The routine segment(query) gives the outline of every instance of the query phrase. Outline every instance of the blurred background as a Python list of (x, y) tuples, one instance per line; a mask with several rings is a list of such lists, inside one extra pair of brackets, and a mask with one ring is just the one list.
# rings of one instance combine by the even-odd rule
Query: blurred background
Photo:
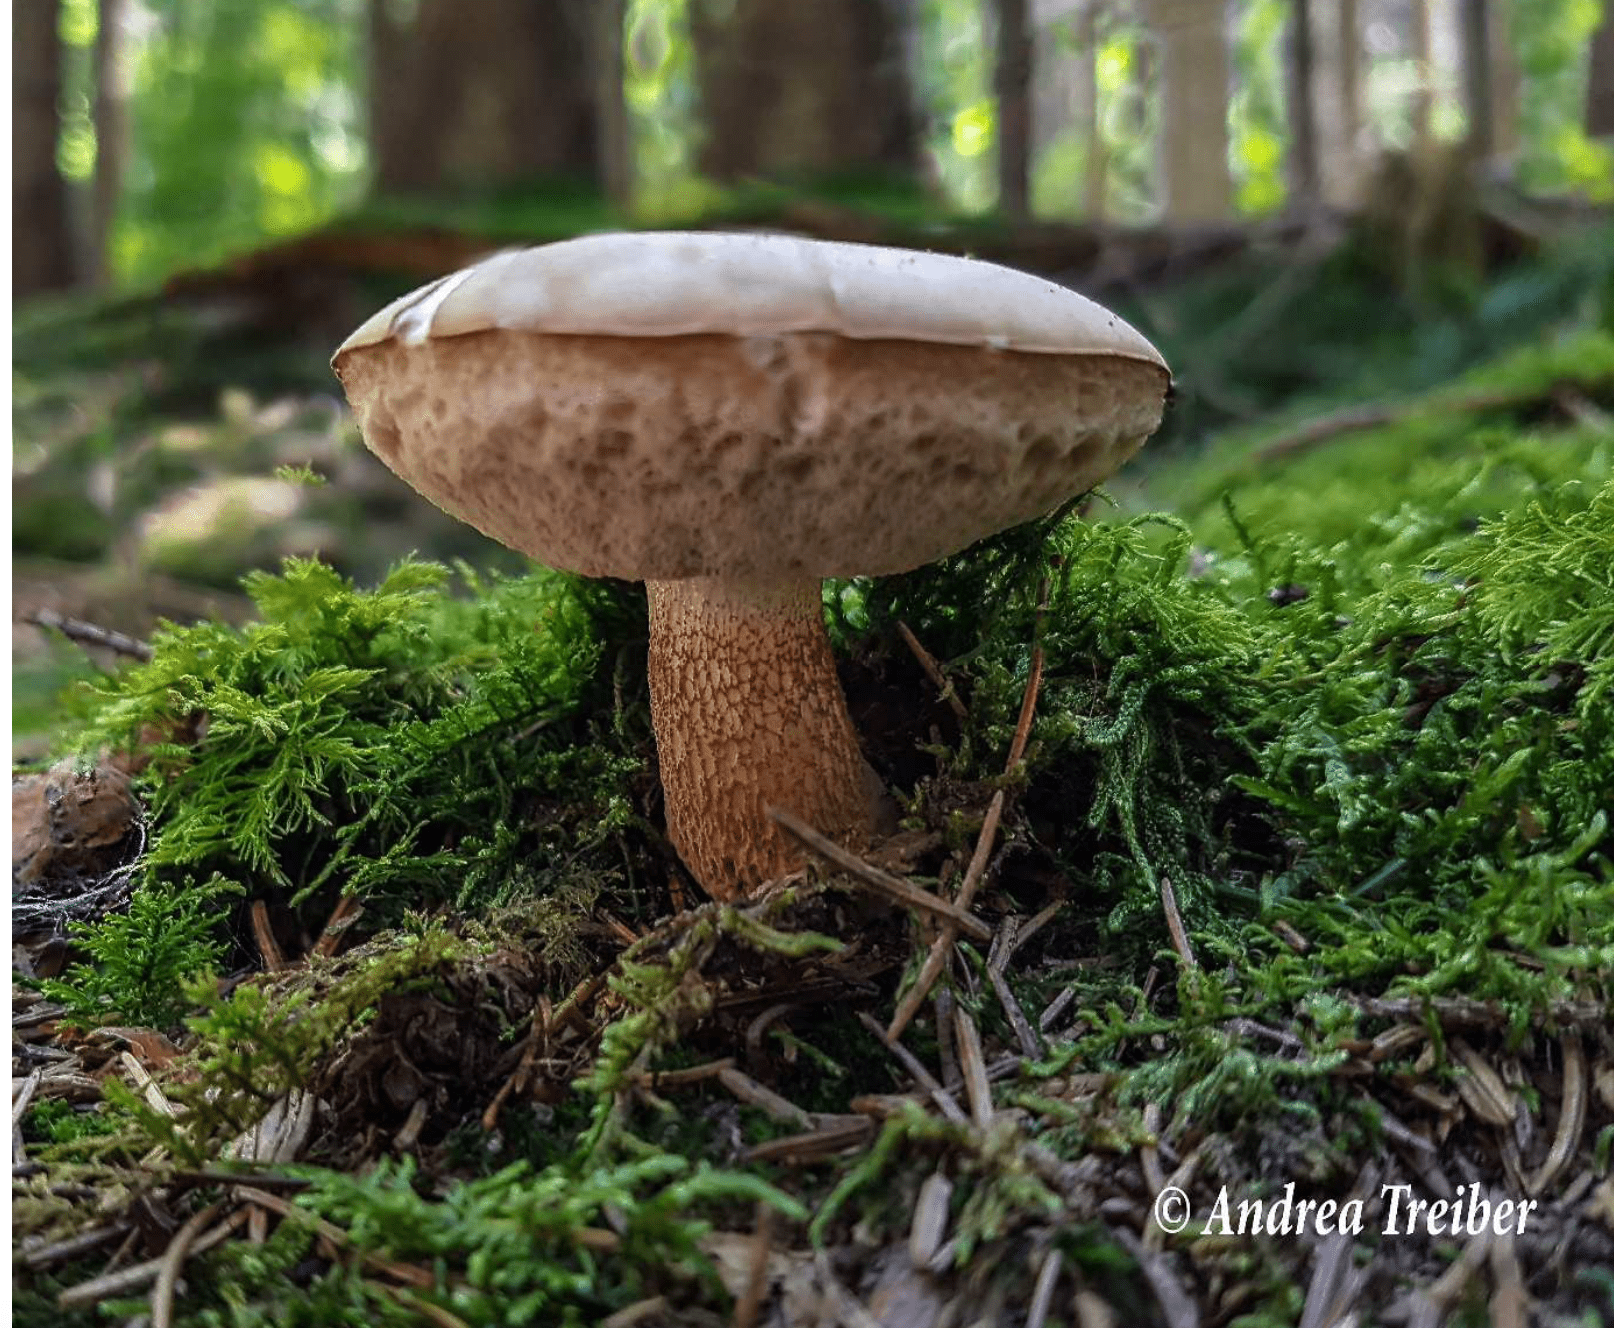
[(33, 620), (67, 614), (140, 636), (156, 618), (245, 613), (237, 579), (288, 554), (318, 554), (363, 581), (409, 550), (497, 563), (508, 556), (427, 509), (363, 452), (325, 363), (335, 343), (379, 304), (492, 248), (614, 226), (755, 226), (974, 254), (1052, 275), (1117, 307), (1159, 343), (1177, 371), (1180, 399), (1161, 438), (1118, 490), (1123, 503), (1172, 501), (1169, 467), (1227, 434), (1429, 390), (1505, 350), (1607, 322), (1614, 299), (1614, 17), (1599, 0), (14, 0), (14, 529), (19, 753), (39, 750), (59, 681), (94, 662)]
[(648, 222), (689, 217), (751, 183), (865, 188), (889, 202), (960, 213), (1124, 224), (1254, 221), (1313, 206), (1360, 207), (1386, 154), (1462, 155), (1485, 176), (1537, 193), (1614, 197), (1614, 88), (1614, 29), (1594, 0), (690, 0), (19, 0), (14, 6), (15, 296), (83, 285), (127, 289), (322, 225), (374, 198), (416, 206), (394, 214), (443, 219), (431, 206), (453, 199), (463, 221), (539, 200), (534, 183), (563, 184), (578, 205), (606, 202)]

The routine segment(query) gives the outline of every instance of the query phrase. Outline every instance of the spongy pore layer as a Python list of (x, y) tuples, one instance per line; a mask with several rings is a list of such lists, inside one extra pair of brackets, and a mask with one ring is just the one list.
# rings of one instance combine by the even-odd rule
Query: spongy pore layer
[(856, 340), (826, 332), (638, 337), (538, 333), (504, 329), (348, 346), (335, 363), (369, 446), (418, 492), (491, 537), (553, 567), (630, 579), (879, 575), (911, 569), (1006, 527), (1040, 516), (1107, 477), (1130, 457), (1159, 423), (1168, 375), (1158, 364), (1114, 355), (1060, 355), (897, 340)]

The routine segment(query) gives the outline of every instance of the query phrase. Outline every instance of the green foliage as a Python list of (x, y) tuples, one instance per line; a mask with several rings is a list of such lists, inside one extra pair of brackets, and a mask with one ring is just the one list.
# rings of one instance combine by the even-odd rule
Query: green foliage
[[(205, 716), (205, 734), (193, 744), (173, 740), (154, 747), (148, 778), (154, 823), (148, 862), (154, 880), (170, 880), (176, 871), (215, 870), (254, 891), (283, 891), (297, 903), (324, 887), (413, 904), (452, 898), (462, 906), (532, 894), (566, 865), (607, 867), (609, 841), (632, 819), (624, 787), (638, 760), (591, 737), (572, 719), (589, 686), (599, 652), (592, 613), (608, 611), (608, 595), (548, 572), (482, 584), (464, 574), (477, 599), (453, 599), (446, 569), (413, 561), (397, 566), (374, 591), (361, 591), (319, 562), (291, 561), (280, 576), (256, 573), (245, 582), (262, 618), (239, 630), (216, 622), (160, 631), (152, 661), (96, 686), (90, 722), (76, 740), (80, 750), (133, 745), (144, 731), (180, 735), (195, 716)], [(584, 816), (593, 826), (580, 840), (560, 823)]]
[(767, 1204), (793, 1221), (806, 1219), (800, 1203), (752, 1176), (716, 1170), (664, 1154), (645, 1160), (596, 1169), (560, 1163), (537, 1173), (521, 1162), (483, 1179), (455, 1184), (438, 1197), (419, 1193), (413, 1159), (382, 1163), (364, 1177), (319, 1171), (298, 1203), (343, 1228), (355, 1249), (434, 1269), (436, 1284), (399, 1293), (364, 1278), (361, 1267), (338, 1265), (316, 1281), (301, 1304), (286, 1306), (283, 1267), (295, 1246), (290, 1236), (278, 1258), (232, 1253), (233, 1275), (217, 1283), (230, 1308), (203, 1321), (238, 1328), (297, 1323), (416, 1323), (433, 1307), (432, 1319), (473, 1325), (590, 1324), (659, 1290), (695, 1283), (722, 1294), (697, 1242), (712, 1227), (708, 1215), (730, 1204)]
[[(1481, 287), (1459, 273), (1442, 274), (1442, 301), (1437, 305), (1386, 285), (1381, 257), (1363, 240), (1309, 260), (1250, 253), (1133, 304), (1121, 297), (1116, 308), (1152, 337), (1172, 366), (1179, 395), (1157, 436), (1124, 475), (1160, 469), (1167, 484), (1155, 497), (1192, 522), (1201, 514), (1200, 504), (1180, 500), (1172, 485), (1207, 492), (1213, 506), (1229, 476), (1197, 458), (1207, 440), (1212, 458), (1273, 435), (1278, 418), (1305, 420), (1337, 407), (1390, 402), (1416, 394), (1455, 391), (1460, 376), (1476, 387), (1486, 375), (1548, 356), (1559, 361), (1569, 382), (1595, 384), (1597, 376), (1575, 366), (1578, 354), (1604, 359), (1594, 348), (1597, 329), (1614, 331), (1614, 226), (1605, 219), (1536, 257), (1509, 267)], [(1473, 424), (1473, 411), (1442, 401), (1448, 427), (1459, 432)], [(1397, 453), (1402, 462), (1421, 456), (1416, 438)], [(1196, 464), (1179, 464), (1185, 442), (1195, 446)], [(1544, 396), (1554, 380), (1540, 376), (1534, 385)], [(1241, 506), (1245, 480), (1261, 477), (1239, 475)], [(1354, 512), (1354, 499), (1334, 511)]]
[(357, 198), (365, 158), (356, 90), (363, 55), (361, 9), (350, 0), (281, 0), (277, 3), (237, 0), (200, 4), (190, 0), (164, 0), (150, 7), (154, 27), (132, 52), (131, 143), (134, 150), (113, 242), (113, 267), (128, 282), (146, 283), (177, 268), (207, 264), (260, 240), (307, 230)]
[(154, 883), (133, 892), (126, 911), (113, 913), (94, 924), (73, 923), (69, 931), (88, 957), (57, 978), (42, 982), (44, 995), (67, 1006), (66, 1021), (82, 1028), (111, 1022), (159, 1028), (174, 1027), (186, 1008), (185, 980), (213, 971), (224, 951), (216, 933), (227, 912), (218, 906), (222, 897), (241, 893), (238, 885), (216, 877), (200, 886), (188, 879)]
[(593, 1068), (580, 1085), (601, 1095), (593, 1139), (605, 1137), (611, 1095), (620, 1090), (631, 1069), (671, 1043), (681, 1028), (709, 1012), (714, 992), (701, 978), (701, 970), (724, 941), (736, 943), (755, 954), (797, 959), (819, 952), (835, 952), (842, 943), (812, 931), (787, 931), (769, 925), (794, 905), (799, 892), (783, 889), (748, 907), (726, 906), (689, 926), (664, 953), (655, 953), (656, 936), (629, 948), (619, 959), (609, 984), (628, 1010), (605, 1029)]
[(121, 1123), (106, 1113), (96, 1110), (76, 1110), (72, 1104), (60, 1099), (45, 1099), (34, 1104), (25, 1116), (22, 1127), (24, 1137), (34, 1143), (44, 1142), (61, 1146), (54, 1151), (53, 1156), (72, 1156), (72, 1145), (105, 1137), (119, 1129)]
[(1230, 161), (1240, 210), (1248, 215), (1275, 212), (1283, 203), (1287, 193), (1284, 175), (1288, 119), (1285, 103), (1285, 32), (1293, 7), (1285, 0), (1256, 0), (1240, 7), (1232, 59), (1240, 77), (1228, 113)]
[(1509, 36), (1515, 44), (1521, 77), (1520, 129), (1524, 147), (1521, 174), (1524, 183), (1537, 189), (1578, 192), (1604, 204), (1614, 199), (1614, 150), (1588, 137), (1583, 126), (1586, 77), (1585, 54), (1608, 0), (1515, 0), (1505, 8)]

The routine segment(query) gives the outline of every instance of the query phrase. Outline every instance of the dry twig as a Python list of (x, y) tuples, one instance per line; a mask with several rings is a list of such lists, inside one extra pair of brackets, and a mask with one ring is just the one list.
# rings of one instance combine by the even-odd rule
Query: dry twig
[(937, 689), (940, 699), (948, 703), (954, 714), (962, 722), (968, 719), (968, 711), (950, 681), (943, 674), (936, 660), (917, 639), (906, 623), (899, 620), (897, 624), (898, 632), (920, 665)]
[(921, 1185), (910, 1224), (908, 1247), (910, 1260), (917, 1267), (926, 1268), (941, 1247), (948, 1224), (953, 1186), (952, 1181), (940, 1172), (933, 1172)]
[(1587, 1074), (1585, 1054), (1578, 1034), (1571, 1031), (1565, 1033), (1561, 1041), (1563, 1053), (1563, 1080), (1558, 1127), (1548, 1155), (1526, 1186), (1527, 1193), (1532, 1196), (1540, 1195), (1569, 1161), (1578, 1147), (1585, 1125), (1587, 1109)]
[[(1509, 1015), (1498, 1003), (1463, 997), (1395, 997), (1373, 998), (1347, 995), (1344, 999), (1349, 1001), (1365, 1016), (1422, 1021), (1431, 1012), (1442, 1025), (1484, 1028), (1494, 1030), (1507, 1029)], [(1545, 1003), (1537, 1012), (1544, 1021), (1560, 1026), (1594, 1030), (1606, 1027), (1614, 1018), (1614, 1002), (1559, 1000)]]
[(1003, 969), (1008, 954), (1013, 952), (1006, 946), (996, 962), (988, 965), (988, 976), (1000, 1005), (1008, 1019), (1023, 1053), (1029, 1059), (1038, 1059), (1042, 1054), (1042, 1045), (1009, 986)]
[(335, 954), (345, 933), (362, 917), (365, 909), (355, 896), (344, 895), (338, 902), (326, 923), (314, 947), (314, 954), (328, 958)]
[[(887, 1037), (893, 1041), (899, 1038), (926, 998), (945, 965), (957, 938), (957, 930), (945, 924), (929, 952), (913, 985), (903, 998), (887, 1030)], [(1004, 795), (1000, 789), (990, 803), (968, 868), (958, 893), (957, 908), (968, 910), (989, 859), (991, 845), (1003, 811)], [(991, 939), (991, 932), (981, 939)]]
[(743, 1157), (749, 1162), (796, 1163), (812, 1161), (836, 1155), (848, 1148), (866, 1143), (873, 1134), (873, 1123), (867, 1115), (857, 1114), (828, 1118), (816, 1130), (766, 1141), (746, 1149)]
[(1198, 968), (1178, 906), (1169, 876), (1162, 875), (1159, 879), (1159, 891), (1173, 948), (1185, 970), (1194, 970)]
[(1111, 1233), (1136, 1260), (1160, 1307), (1169, 1328), (1198, 1328), (1199, 1316), (1194, 1304), (1166, 1263), (1165, 1256), (1149, 1251), (1132, 1231), (1122, 1227), (1111, 1229)]
[(120, 632), (83, 620), (62, 615), (48, 608), (40, 608), (27, 615), (25, 621), (37, 626), (56, 631), (78, 644), (98, 647), (145, 662), (153, 658), (153, 649), (149, 644)]
[(809, 1113), (730, 1064), (718, 1070), (715, 1077), (730, 1093), (746, 1104), (758, 1107), (777, 1120), (810, 1130), (814, 1124)]
[[(162, 1257), (151, 1295), (151, 1328), (170, 1328), (173, 1315), (173, 1297), (184, 1262), (194, 1242), (223, 1206), (223, 1201), (217, 1201), (195, 1213), (180, 1226)], [(244, 1211), (238, 1217), (245, 1219)]]
[(252, 901), (250, 916), (254, 938), (260, 953), (262, 967), (265, 972), (276, 972), (288, 967), (287, 961), (276, 940), (269, 920), (267, 904), (263, 899)]
[[(77, 1309), (95, 1305), (105, 1300), (135, 1292), (155, 1279), (163, 1267), (165, 1255), (114, 1271), (65, 1289), (58, 1294), (57, 1303), (60, 1309)], [(242, 1209), (208, 1232), (192, 1241), (186, 1252), (191, 1255), (201, 1254), (223, 1240), (248, 1219), (246, 1210)]]
[(954, 1013), (954, 1029), (958, 1044), (960, 1067), (963, 1072), (966, 1091), (975, 1125), (984, 1131), (990, 1127), (996, 1115), (979, 1033), (968, 1013), (961, 1007), (956, 1007)]
[(768, 807), (766, 812), (772, 820), (816, 855), (872, 888), (878, 893), (902, 905), (921, 909), (944, 919), (978, 940), (990, 940), (993, 932), (985, 923), (967, 912), (963, 907), (945, 900), (909, 882), (870, 865), (824, 836), (793, 814), (780, 808)]
[(768, 1285), (768, 1259), (772, 1243), (773, 1208), (769, 1205), (760, 1201), (756, 1206), (756, 1215), (746, 1279), (743, 1292), (736, 1300), (732, 1321), (733, 1328), (754, 1328)]
[(1058, 1248), (1050, 1248), (1044, 1256), (1034, 1288), (1031, 1302), (1025, 1321), (1025, 1328), (1044, 1328), (1063, 1265), (1063, 1254)]
[(956, 1123), (965, 1123), (969, 1118), (956, 1101), (915, 1056), (899, 1042), (891, 1038), (867, 1012), (858, 1011), (859, 1020), (899, 1061), (948, 1119)]

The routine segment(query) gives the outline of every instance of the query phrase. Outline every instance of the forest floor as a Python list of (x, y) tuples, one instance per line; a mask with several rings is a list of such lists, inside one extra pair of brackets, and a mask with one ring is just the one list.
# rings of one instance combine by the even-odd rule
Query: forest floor
[(905, 577), (829, 584), (825, 604), (854, 721), (903, 810), (900, 832), (853, 862), (814, 850), (810, 868), (737, 907), (702, 902), (665, 840), (646, 696), (643, 591), (531, 570), (423, 506), (363, 451), (311, 344), (262, 311), (222, 324), (219, 297), (43, 311), (18, 340), (14, 685), (14, 1322), (201, 1324), (845, 1324), (1614, 1323), (1614, 250), (1605, 228), (1464, 285), (1399, 287), (1357, 247), (1235, 256), (1178, 281), (1129, 285), (1116, 302), (1167, 351), (1181, 395), (1166, 431), (1102, 498)]

